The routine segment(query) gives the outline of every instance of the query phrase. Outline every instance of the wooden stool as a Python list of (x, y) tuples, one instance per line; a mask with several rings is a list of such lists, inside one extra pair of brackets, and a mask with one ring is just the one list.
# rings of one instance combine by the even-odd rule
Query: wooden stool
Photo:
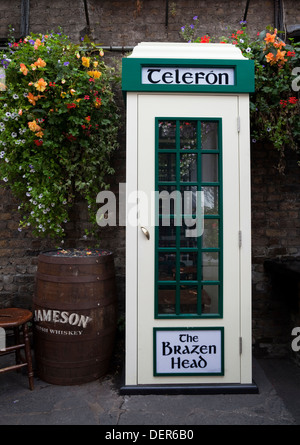
[[(6, 329), (12, 328), (14, 332), (14, 338), (15, 342), (14, 346), (9, 346), (4, 349), (0, 350), (0, 356), (14, 352), (16, 355), (16, 364), (5, 368), (0, 369), (0, 374), (9, 371), (18, 369), (27, 365), (28, 370), (29, 388), (33, 391), (33, 373), (31, 353), (27, 324), (32, 318), (33, 314), (28, 310), (16, 308), (5, 308), (0, 310), (0, 327)], [(20, 332), (19, 330), (20, 326), (23, 333), (23, 342), (20, 341)], [(25, 349), (25, 358), (21, 356), (20, 349)]]

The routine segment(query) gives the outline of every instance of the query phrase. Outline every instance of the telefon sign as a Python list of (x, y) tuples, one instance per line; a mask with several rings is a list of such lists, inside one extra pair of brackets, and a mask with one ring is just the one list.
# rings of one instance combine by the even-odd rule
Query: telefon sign
[(142, 84), (149, 85), (158, 85), (162, 84), (167, 85), (208, 85), (206, 86), (215, 85), (234, 85), (235, 81), (234, 74), (234, 68), (224, 68), (208, 67), (202, 68), (196, 67), (148, 67), (144, 66), (142, 69)]

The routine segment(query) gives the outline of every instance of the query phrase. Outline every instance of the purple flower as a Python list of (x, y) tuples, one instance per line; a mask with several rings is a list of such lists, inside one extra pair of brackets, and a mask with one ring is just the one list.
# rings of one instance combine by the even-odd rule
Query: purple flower
[(68, 66), (70, 62), (66, 61), (68, 62), (64, 62), (64, 66)]
[(194, 29), (194, 25), (192, 23), (190, 26), (191, 29)]
[(198, 18), (198, 16), (195, 16), (194, 15), (193, 20), (197, 20)]
[(9, 60), (5, 59), (2, 59), (1, 62), (2, 66), (3, 64), (4, 69), (8, 69), (7, 68), (9, 64)]
[(34, 43), (36, 42), (32, 39), (31, 38), (28, 42), (32, 45), (36, 44)]

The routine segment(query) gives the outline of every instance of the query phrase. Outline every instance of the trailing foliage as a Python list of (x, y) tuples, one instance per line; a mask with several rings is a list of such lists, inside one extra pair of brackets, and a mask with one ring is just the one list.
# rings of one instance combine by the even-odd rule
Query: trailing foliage
[[(241, 21), (241, 28), (234, 32), (228, 37), (223, 37), (219, 43), (230, 43), (239, 47), (245, 57), (254, 60), (255, 66), (255, 93), (250, 95), (251, 128), (252, 142), (263, 141), (270, 141), (279, 152), (278, 167), (280, 172), (284, 172), (286, 150), (290, 149), (299, 153), (300, 141), (300, 121), (299, 117), (300, 105), (298, 96), (300, 87), (300, 43), (286, 43), (281, 39), (277, 30), (270, 27), (259, 33), (255, 39), (251, 39), (247, 32), (246, 22)], [(209, 43), (214, 40), (208, 35), (198, 37), (198, 17), (194, 16), (192, 24), (181, 28), (181, 35), (186, 41), (204, 43)]]
[(69, 219), (69, 211), (74, 202), (75, 196), (79, 194), (87, 200), (91, 219), (96, 228), (96, 197), (99, 191), (108, 188), (107, 176), (114, 173), (110, 160), (111, 153), (117, 148), (117, 138), (119, 118), (112, 88), (113, 83), (118, 80), (113, 70), (104, 63), (102, 50), (85, 38), (80, 46), (70, 42), (69, 38), (61, 33), (50, 33), (43, 35), (32, 34), (19, 42), (10, 41), (8, 49), (0, 54), (0, 66), (4, 67), (5, 82), (0, 93), (0, 184), (10, 188), (20, 203), (19, 209), (23, 216), (20, 222), (20, 229), (30, 226), (35, 235), (59, 238), (64, 235), (64, 225)]

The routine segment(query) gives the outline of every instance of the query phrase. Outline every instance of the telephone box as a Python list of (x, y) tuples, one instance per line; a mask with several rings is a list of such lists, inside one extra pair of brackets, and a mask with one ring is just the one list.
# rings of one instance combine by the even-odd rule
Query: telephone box
[(258, 392), (252, 380), (251, 323), (251, 245), (249, 93), (254, 91), (254, 63), (244, 57), (238, 48), (230, 44), (168, 43), (139, 43), (128, 58), (123, 59), (123, 90), (125, 95), (127, 122), (126, 307), (126, 340), (125, 381), (121, 391), (128, 394), (155, 393), (221, 393)]

